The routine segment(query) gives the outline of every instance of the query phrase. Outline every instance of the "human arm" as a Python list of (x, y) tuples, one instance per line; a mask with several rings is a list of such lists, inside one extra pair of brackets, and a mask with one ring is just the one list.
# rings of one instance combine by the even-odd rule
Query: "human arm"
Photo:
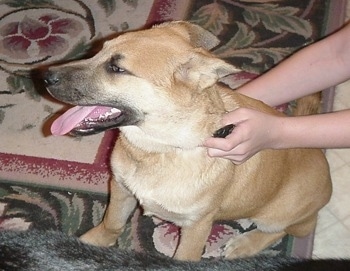
[(337, 32), (322, 40), (304, 48), (291, 56), (266, 73), (236, 90), (237, 92), (262, 101), (271, 106), (276, 106), (319, 91), (338, 84), (350, 78), (350, 23)]

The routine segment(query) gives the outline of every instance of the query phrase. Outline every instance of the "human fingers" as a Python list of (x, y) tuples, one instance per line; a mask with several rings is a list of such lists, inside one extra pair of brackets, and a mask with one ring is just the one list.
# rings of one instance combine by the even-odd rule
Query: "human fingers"
[(218, 157), (227, 159), (229, 160), (233, 163), (237, 165), (241, 164), (250, 158), (251, 157), (247, 154), (231, 154), (230, 152), (226, 152), (221, 150), (215, 149), (210, 149), (209, 147), (208, 151), (208, 155), (211, 157), (215, 157), (218, 158)]
[(203, 145), (208, 148), (220, 150), (224, 153), (229, 151), (231, 150), (241, 143), (242, 141), (239, 136), (236, 136), (236, 133), (232, 132), (231, 134), (224, 138), (216, 138), (212, 137), (205, 140)]
[(207, 152), (210, 157), (223, 157), (228, 155), (228, 153), (227, 152), (220, 149), (214, 148), (207, 148)]

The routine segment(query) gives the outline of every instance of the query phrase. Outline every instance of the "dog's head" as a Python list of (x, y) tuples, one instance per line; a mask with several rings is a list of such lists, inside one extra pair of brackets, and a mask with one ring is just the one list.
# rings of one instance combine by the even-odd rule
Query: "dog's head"
[(212, 86), (221, 78), (238, 71), (238, 69), (213, 56), (206, 51), (218, 45), (218, 40), (214, 35), (198, 26), (185, 22), (173, 22), (159, 25), (147, 30), (126, 33), (106, 42), (100, 52), (90, 59), (78, 61), (50, 68), (46, 73), (44, 79), (51, 95), (64, 102), (79, 106), (68, 111), (52, 125), (53, 134), (64, 134), (69, 132), (80, 135), (94, 134), (109, 129), (124, 126), (132, 126), (143, 127), (148, 122), (156, 129), (162, 129), (162, 121), (177, 123), (188, 120), (190, 114), (195, 114), (194, 110), (200, 110), (201, 105), (200, 93)]

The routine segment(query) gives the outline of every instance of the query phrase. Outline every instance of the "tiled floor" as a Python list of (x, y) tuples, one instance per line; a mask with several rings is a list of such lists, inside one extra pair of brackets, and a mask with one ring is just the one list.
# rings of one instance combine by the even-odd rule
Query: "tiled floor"
[[(313, 253), (313, 258), (327, 258), (331, 257), (344, 258), (350, 258), (350, 149), (334, 149), (332, 150), (327, 150), (327, 158), (329, 162), (333, 184), (333, 195), (328, 205), (320, 212), (318, 224), (316, 230)], [(335, 111), (345, 109), (350, 109), (350, 80), (337, 87), (335, 97), (333, 110)], [(346, 13), (346, 20), (350, 20), (350, 0), (348, 2)]]
[[(313, 257), (317, 258), (336, 257), (345, 257), (350, 258), (350, 149), (334, 149), (332, 150), (327, 150), (327, 156), (330, 166), (333, 183), (333, 194), (331, 200), (327, 206), (320, 212), (318, 224), (316, 230), (315, 242), (314, 243)], [(335, 97), (334, 110), (350, 109), (350, 80), (338, 86)]]

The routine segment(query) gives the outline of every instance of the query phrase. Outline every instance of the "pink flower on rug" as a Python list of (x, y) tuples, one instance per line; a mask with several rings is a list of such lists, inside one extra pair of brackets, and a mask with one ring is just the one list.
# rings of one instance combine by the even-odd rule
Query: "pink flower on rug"
[(31, 224), (31, 222), (27, 222), (23, 219), (19, 217), (9, 218), (5, 218), (4, 215), (6, 207), (6, 204), (4, 203), (0, 203), (0, 230), (19, 230), (21, 231), (28, 230)]
[(222, 224), (217, 223), (213, 225), (212, 229), (207, 241), (204, 254), (203, 255), (204, 258), (215, 257), (219, 257), (222, 255), (223, 249), (228, 240), (233, 237), (240, 234), (239, 230), (233, 228), (229, 225), (222, 223)]
[(1, 46), (5, 54), (11, 57), (25, 59), (39, 56), (40, 57), (52, 56), (60, 54), (67, 50), (69, 46), (69, 42), (68, 38), (72, 38), (78, 35), (83, 29), (82, 24), (74, 19), (62, 18), (54, 14), (47, 14), (35, 19), (26, 16), (19, 22), (12, 22), (5, 25), (0, 28)]
[(153, 240), (155, 248), (160, 252), (166, 255), (167, 256), (172, 257), (174, 254), (179, 240), (180, 230), (177, 226), (173, 224), (168, 222), (164, 222), (164, 221), (157, 218), (153, 217), (153, 222), (157, 225), (154, 230), (153, 236)]
[[(157, 218), (153, 218), (153, 221), (156, 225), (153, 235), (153, 240), (155, 248), (160, 252), (165, 255), (171, 257), (173, 256), (177, 248), (180, 236), (180, 228), (173, 224), (168, 222), (163, 221)], [(220, 257), (222, 254), (222, 250), (227, 241), (232, 237), (240, 234), (239, 231), (226, 224), (220, 224), (218, 223), (213, 225), (212, 230), (210, 234), (206, 243), (205, 252), (203, 255), (204, 258), (215, 257)]]

